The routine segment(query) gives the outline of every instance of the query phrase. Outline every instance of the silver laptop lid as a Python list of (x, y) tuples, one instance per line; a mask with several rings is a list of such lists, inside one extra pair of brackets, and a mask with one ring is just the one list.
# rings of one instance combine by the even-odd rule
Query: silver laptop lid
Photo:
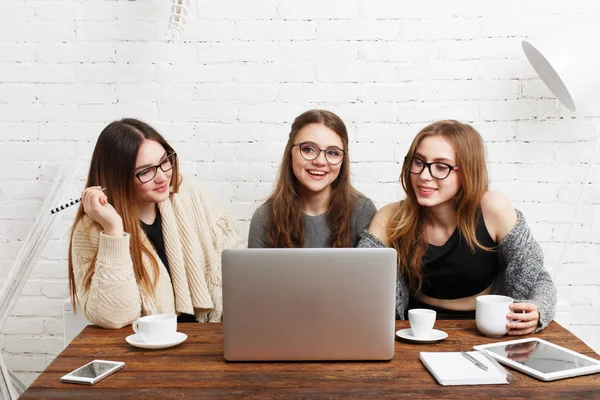
[(394, 353), (396, 267), (396, 253), (394, 249), (370, 249), (364, 248), (320, 249), (227, 249), (222, 252), (224, 356), (228, 361), (273, 360), (390, 360)]

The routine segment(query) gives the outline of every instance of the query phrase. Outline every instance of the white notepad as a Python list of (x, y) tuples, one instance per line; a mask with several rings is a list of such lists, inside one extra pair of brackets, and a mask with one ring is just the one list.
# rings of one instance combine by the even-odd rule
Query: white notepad
[(509, 383), (509, 378), (506, 371), (500, 366), (478, 351), (466, 352), (488, 367), (487, 371), (480, 368), (466, 358), (459, 352), (420, 352), (420, 358), (424, 365), (441, 385), (470, 385), (493, 384), (505, 384)]

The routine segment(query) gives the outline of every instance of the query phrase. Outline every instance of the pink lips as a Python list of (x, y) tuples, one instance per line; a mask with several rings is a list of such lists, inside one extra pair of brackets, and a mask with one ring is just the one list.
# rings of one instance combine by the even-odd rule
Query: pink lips
[(153, 190), (158, 192), (161, 193), (165, 192), (168, 188), (168, 184), (166, 182), (164, 185), (159, 187)]
[(429, 197), (433, 195), (437, 190), (437, 189), (425, 186), (419, 185), (418, 188), (419, 195), (422, 197)]
[[(306, 171), (307, 175), (312, 179), (316, 180), (320, 180), (324, 179), (327, 174), (325, 171), (319, 171), (324, 173), (323, 175), (319, 175), (311, 174), (307, 169)], [(312, 170), (314, 171), (318, 171), (319, 170)]]

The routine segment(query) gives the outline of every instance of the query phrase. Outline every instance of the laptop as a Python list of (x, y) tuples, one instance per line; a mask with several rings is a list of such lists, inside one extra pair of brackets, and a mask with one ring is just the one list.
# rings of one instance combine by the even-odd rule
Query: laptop
[(312, 248), (308, 249), (225, 249), (222, 254), (223, 296), (223, 346), (224, 358), (229, 361), (385, 360), (390, 360), (394, 353), (395, 318), (396, 254), (394, 249), (351, 248), (335, 249)]

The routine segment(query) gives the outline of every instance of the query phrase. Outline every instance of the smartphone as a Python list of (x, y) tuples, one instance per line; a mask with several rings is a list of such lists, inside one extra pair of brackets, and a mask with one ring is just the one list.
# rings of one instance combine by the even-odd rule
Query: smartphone
[(95, 360), (65, 375), (60, 378), (61, 382), (65, 382), (83, 384), (92, 385), (124, 367), (125, 363), (123, 362)]

